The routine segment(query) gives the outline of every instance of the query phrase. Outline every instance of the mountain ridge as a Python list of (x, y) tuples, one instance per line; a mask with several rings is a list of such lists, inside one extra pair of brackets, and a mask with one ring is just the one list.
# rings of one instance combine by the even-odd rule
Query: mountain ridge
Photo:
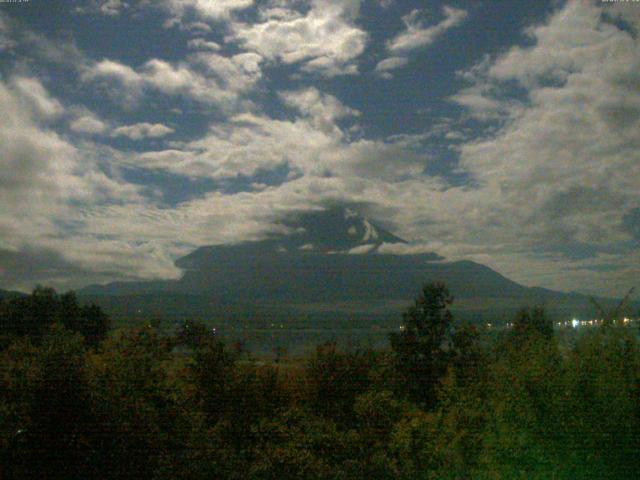
[[(588, 297), (520, 285), (488, 267), (469, 260), (448, 261), (434, 252), (398, 254), (382, 247), (387, 245), (408, 247), (412, 245), (352, 209), (335, 207), (319, 211), (293, 213), (279, 223), (289, 234), (271, 235), (264, 239), (233, 244), (203, 246), (175, 261), (176, 265), (184, 271), (181, 279), (114, 283), (83, 288), (79, 294), (97, 299), (108, 297), (135, 304), (136, 298), (156, 296), (159, 305), (167, 303), (167, 308), (159, 310), (168, 315), (179, 315), (180, 294), (199, 299), (203, 315), (223, 316), (230, 309), (245, 305), (280, 305), (285, 310), (290, 306), (329, 305), (361, 305), (364, 313), (368, 304), (386, 303), (390, 305), (413, 299), (422, 285), (429, 281), (443, 281), (466, 308), (481, 311), (483, 305), (509, 305), (546, 304), (556, 310), (576, 314), (590, 308)], [(173, 304), (163, 299), (171, 295)]]

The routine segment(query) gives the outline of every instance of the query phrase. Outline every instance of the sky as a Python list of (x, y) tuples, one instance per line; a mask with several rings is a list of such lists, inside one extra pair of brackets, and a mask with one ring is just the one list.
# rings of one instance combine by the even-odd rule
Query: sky
[(40, 283), (63, 289), (117, 280), (175, 278), (182, 274), (173, 261), (200, 246), (254, 240), (283, 231), (281, 220), (293, 212), (342, 205), (353, 207), (423, 251), (433, 251), (450, 260), (471, 259), (525, 285), (605, 295), (623, 295), (640, 277), (640, 2), (567, 1), (255, 0), (25, 0), (0, 4), (0, 289), (29, 289)]

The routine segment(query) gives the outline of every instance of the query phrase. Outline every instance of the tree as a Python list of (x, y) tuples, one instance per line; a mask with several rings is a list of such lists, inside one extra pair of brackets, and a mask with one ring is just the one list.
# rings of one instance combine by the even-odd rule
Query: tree
[(223, 342), (212, 339), (200, 344), (196, 350), (191, 367), (191, 371), (196, 389), (196, 395), (201, 408), (210, 423), (215, 423), (220, 419), (233, 399), (230, 395), (230, 387), (233, 381), (233, 369), (238, 356), (230, 352)]
[[(475, 478), (585, 478), (561, 475), (559, 469), (567, 457), (564, 448), (571, 449), (571, 445), (565, 442), (566, 422), (566, 401), (563, 380), (563, 360), (554, 337), (547, 338), (524, 322), (529, 327), (522, 331), (510, 331), (497, 347), (496, 356), (491, 366), (486, 387), (486, 400), (484, 406), (486, 418), (482, 435), (483, 448), (478, 461), (483, 474), (478, 474)], [(490, 471), (495, 477), (489, 476)]]
[(635, 289), (632, 287), (622, 299), (618, 303), (614, 309), (608, 310), (601, 305), (593, 296), (589, 297), (590, 301), (594, 307), (603, 322), (603, 326), (608, 326), (623, 319), (625, 313), (629, 308), (629, 304)]
[(176, 341), (178, 345), (184, 345), (193, 349), (197, 348), (215, 340), (213, 330), (208, 329), (203, 323), (189, 319), (186, 319), (180, 326), (176, 334)]
[(482, 380), (486, 372), (487, 355), (480, 341), (480, 336), (477, 329), (474, 325), (465, 324), (456, 326), (455, 330), (452, 335), (452, 350), (451, 367), (454, 371), (457, 382), (466, 387), (474, 384)]
[(3, 393), (4, 400), (12, 400), (11, 386), (18, 387), (19, 411), (4, 462), (5, 472), (0, 468), (0, 478), (41, 478), (60, 479), (92, 477), (94, 472), (88, 471), (87, 461), (91, 453), (83, 433), (90, 418), (88, 406), (90, 397), (85, 380), (84, 349), (80, 335), (71, 333), (59, 325), (54, 325), (31, 356), (29, 349), (25, 351), (31, 371), (21, 378), (26, 381), (16, 386), (15, 378), (8, 383), (9, 390)]
[(183, 392), (179, 384), (170, 380), (170, 374), (175, 367), (171, 353), (172, 342), (148, 325), (137, 328), (118, 331), (104, 342), (97, 352), (92, 352), (87, 359), (87, 376), (91, 394), (91, 423), (87, 429), (87, 440), (93, 447), (95, 453), (91, 461), (95, 470), (100, 473), (100, 478), (154, 478), (153, 473), (166, 463), (171, 463), (184, 454), (184, 439), (177, 435), (188, 422), (188, 414), (182, 412)]
[(110, 327), (110, 319), (98, 305), (80, 305), (74, 292), (70, 291), (59, 296), (54, 289), (38, 286), (30, 295), (8, 298), (0, 302), (0, 335), (27, 336), (36, 339), (41, 338), (53, 324), (58, 323), (64, 326), (68, 330), (75, 333), (79, 333), (85, 338), (85, 344), (96, 347), (106, 336)]
[(325, 418), (330, 418), (340, 425), (351, 425), (355, 420), (353, 410), (356, 397), (366, 391), (370, 383), (369, 375), (372, 365), (372, 354), (366, 351), (342, 352), (338, 350), (334, 341), (316, 347), (316, 352), (308, 361), (305, 371), (308, 401), (312, 411)]
[(550, 339), (554, 336), (553, 328), (553, 324), (550, 318), (548, 318), (543, 308), (541, 307), (535, 307), (531, 309), (527, 308), (520, 309), (513, 320), (513, 328), (514, 334), (518, 337), (526, 337), (536, 333), (546, 339)]
[(0, 311), (0, 327), (2, 335), (28, 336), (36, 338), (41, 337), (58, 318), (59, 308), (59, 300), (55, 290), (38, 286), (34, 290), (31, 295), (13, 297), (5, 299), (1, 302), (3, 307)]
[(448, 308), (454, 300), (447, 288), (442, 282), (433, 282), (425, 285), (415, 302), (403, 315), (403, 325), (401, 333), (392, 333), (390, 337), (391, 346), (396, 356), (396, 361), (402, 389), (408, 393), (410, 398), (428, 407), (433, 407), (436, 401), (436, 388), (440, 380), (445, 373), (451, 353), (450, 326), (454, 317)]

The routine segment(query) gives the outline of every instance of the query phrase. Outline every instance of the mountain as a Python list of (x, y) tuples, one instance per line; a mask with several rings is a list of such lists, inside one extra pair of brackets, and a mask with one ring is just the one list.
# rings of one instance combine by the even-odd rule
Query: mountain
[(25, 294), (21, 292), (16, 291), (12, 291), (0, 289), (0, 300), (2, 300), (6, 298), (10, 298), (24, 296)]
[(406, 244), (407, 242), (374, 224), (351, 209), (332, 208), (328, 210), (295, 214), (283, 221), (281, 225), (291, 232), (289, 235), (283, 235), (256, 242), (246, 242), (238, 244), (201, 247), (192, 253), (179, 259), (175, 265), (185, 270), (202, 270), (203, 265), (215, 265), (221, 262), (244, 260), (255, 257), (266, 257), (285, 254), (289, 257), (318, 254), (345, 254), (355, 249), (362, 249), (364, 253), (375, 253), (382, 244)]
[(444, 280), (456, 298), (455, 306), (460, 313), (471, 318), (506, 316), (525, 304), (544, 304), (557, 315), (575, 315), (591, 309), (587, 297), (537, 288), (527, 288), (480, 264), (470, 261), (447, 261), (434, 252), (402, 255), (388, 252), (400, 250), (411, 251), (408, 243), (350, 208), (333, 208), (319, 211), (298, 213), (283, 220), (281, 226), (287, 232), (261, 240), (228, 245), (204, 246), (177, 260), (175, 264), (184, 271), (182, 278), (174, 281), (124, 282), (88, 287), (80, 291), (81, 295), (99, 303), (116, 315), (158, 315), (175, 318), (188, 316), (268, 323), (283, 320), (317, 326), (338, 318), (347, 318), (364, 323), (386, 316), (396, 322), (402, 309), (414, 298), (425, 281)]

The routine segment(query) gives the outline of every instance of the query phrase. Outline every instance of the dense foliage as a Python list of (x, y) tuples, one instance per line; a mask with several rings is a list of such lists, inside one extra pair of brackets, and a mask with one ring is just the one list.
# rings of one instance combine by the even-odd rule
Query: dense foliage
[(113, 331), (105, 337), (108, 321), (99, 308), (79, 306), (74, 296), (39, 288), (31, 295), (0, 302), (0, 324), (3, 336), (0, 358), (0, 478), (31, 479), (117, 478), (184, 479), (375, 479), (520, 478), (524, 479), (637, 478), (640, 474), (640, 348), (633, 328), (613, 325), (593, 329), (569, 341), (559, 340), (542, 309), (522, 310), (514, 320), (513, 327), (491, 335), (472, 326), (457, 324), (448, 310), (453, 298), (442, 284), (427, 285), (405, 315), (403, 330), (392, 336), (389, 350), (339, 350), (334, 343), (322, 345), (306, 358), (290, 358), (278, 351), (276, 360), (253, 358), (239, 346), (227, 347), (206, 326), (188, 321), (173, 335), (160, 334), (156, 325)]
[(0, 300), (0, 338), (5, 342), (16, 336), (26, 336), (35, 341), (48, 332), (54, 324), (59, 324), (71, 332), (80, 333), (86, 343), (95, 346), (104, 339), (108, 332), (110, 325), (109, 317), (96, 305), (80, 305), (74, 292), (69, 292), (59, 295), (51, 288), (38, 287), (29, 295), (13, 295)]

